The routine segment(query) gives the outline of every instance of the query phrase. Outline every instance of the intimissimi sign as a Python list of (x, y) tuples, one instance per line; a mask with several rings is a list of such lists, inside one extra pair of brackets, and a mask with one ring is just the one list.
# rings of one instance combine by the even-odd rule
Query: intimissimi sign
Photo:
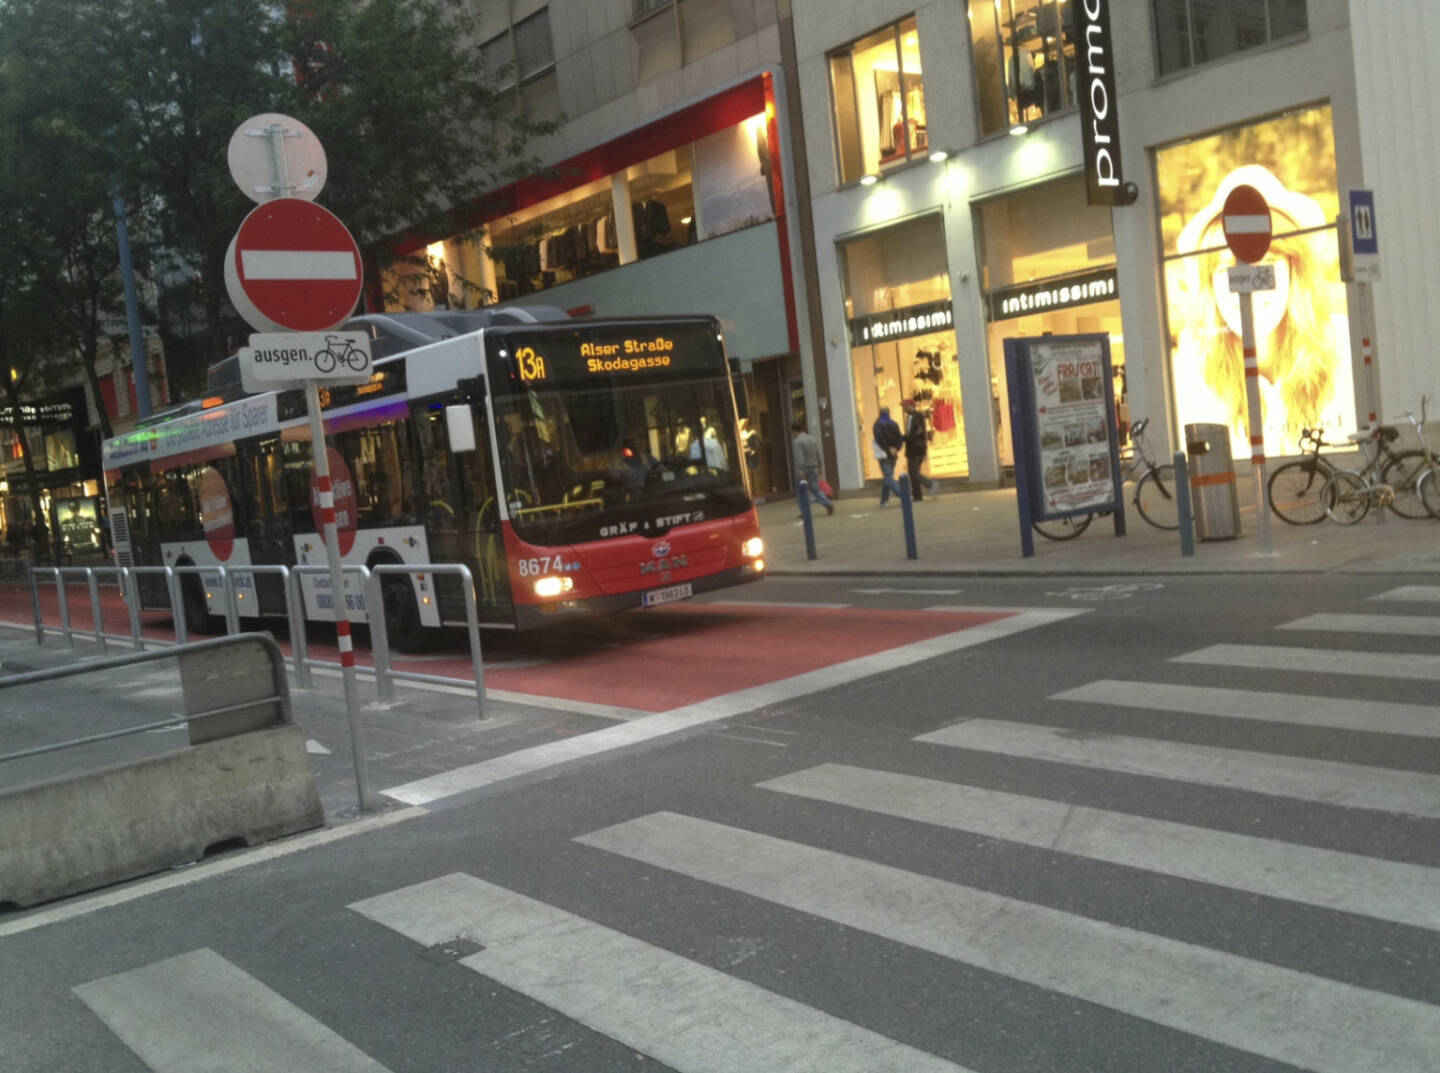
[(1049, 282), (996, 289), (988, 294), (990, 320), (996, 321), (1034, 314), (1039, 314), (1091, 303), (1112, 300), (1117, 296), (1116, 269), (1109, 269)]
[(1080, 13), (1079, 112), (1081, 121), (1088, 204), (1096, 205), (1128, 205), (1139, 195), (1135, 184), (1125, 181), (1122, 167), (1112, 32), (1107, 0), (1072, 0)]

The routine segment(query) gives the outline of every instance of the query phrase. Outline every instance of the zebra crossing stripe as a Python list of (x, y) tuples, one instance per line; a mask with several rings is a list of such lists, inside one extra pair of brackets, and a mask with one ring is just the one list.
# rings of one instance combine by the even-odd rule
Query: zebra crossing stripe
[(1100, 680), (1052, 695), (1050, 699), (1269, 722), (1400, 735), (1440, 737), (1440, 707), (1425, 705), (1255, 691), (1217, 687), (1201, 687), (1148, 682)]
[(1392, 653), (1272, 646), (1218, 644), (1172, 658), (1172, 662), (1208, 664), (1270, 670), (1435, 681), (1440, 681), (1440, 656), (1416, 653)]
[(1367, 598), (1373, 601), (1421, 602), (1440, 602), (1440, 586), (1422, 585), (1414, 585), (1401, 587)]
[(155, 1073), (210, 1073), (215, 1070), (243, 1073), (284, 1070), (312, 1073), (387, 1073), (387, 1068), (210, 949), (201, 949), (75, 987), (75, 994)]
[(760, 783), (760, 788), (1172, 876), (1440, 931), (1439, 871), (1428, 868), (1002, 792), (838, 764), (825, 764)]
[(683, 1073), (746, 1073), (822, 1069), (829, 1073), (872, 1073), (876, 1070), (903, 1070), (912, 1073), (969, 1073), (957, 1065), (627, 935), (463, 873), (455, 873), (353, 904), (350, 909), (427, 947), (462, 937), (485, 947), (460, 963)]
[(655, 813), (580, 837), (579, 842), (1042, 987), (1318, 1073), (1352, 1073), (1363, 1068), (1398, 1073), (1433, 1073), (1440, 1048), (1440, 1008), (1129, 928), (1111, 924), (785, 840), (672, 813)]
[(1303, 617), (1281, 625), (1278, 629), (1293, 630), (1348, 632), (1373, 634), (1440, 637), (1440, 616), (1320, 613)]
[(1336, 762), (1099, 733), (1083, 733), (1068, 729), (976, 719), (915, 738), (920, 742), (1149, 777), (1285, 797), (1343, 807), (1372, 809), (1430, 818), (1440, 818), (1440, 776)]

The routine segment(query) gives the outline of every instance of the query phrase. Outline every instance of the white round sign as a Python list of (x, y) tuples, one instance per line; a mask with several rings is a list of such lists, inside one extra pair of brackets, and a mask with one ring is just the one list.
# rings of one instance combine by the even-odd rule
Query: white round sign
[(229, 142), (227, 156), (230, 173), (242, 192), (253, 201), (261, 203), (280, 197), (291, 197), (312, 200), (321, 192), (327, 177), (327, 163), (325, 153), (318, 137), (303, 123), (292, 117), (276, 113), (262, 113), (249, 118), (236, 129)]

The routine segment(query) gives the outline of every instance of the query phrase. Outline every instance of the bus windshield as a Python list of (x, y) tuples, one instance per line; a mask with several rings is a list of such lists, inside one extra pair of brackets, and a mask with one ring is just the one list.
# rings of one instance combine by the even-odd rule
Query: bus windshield
[[(633, 533), (654, 537), (678, 525), (734, 515), (751, 507), (728, 370), (713, 322), (693, 321), (685, 326), (662, 324), (665, 332), (637, 340), (598, 326), (575, 330), (567, 340), (547, 339), (544, 354), (524, 345), (524, 332), (491, 343), (496, 432), (508, 511), (517, 535), (529, 542), (547, 545), (574, 543)], [(626, 358), (628, 341), (632, 356), (648, 345), (655, 353)]]

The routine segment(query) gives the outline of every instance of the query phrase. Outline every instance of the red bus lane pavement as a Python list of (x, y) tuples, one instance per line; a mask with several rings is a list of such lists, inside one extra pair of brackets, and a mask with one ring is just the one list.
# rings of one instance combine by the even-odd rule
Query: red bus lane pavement
[[(1006, 610), (889, 610), (870, 608), (824, 608), (738, 603), (693, 603), (650, 611), (639, 611), (516, 636), (482, 634), (487, 689), (652, 712), (663, 712), (1011, 617)], [(443, 653), (392, 657), (395, 669), (471, 680), (468, 652), (459, 642)], [(0, 622), (22, 628), (34, 627), (30, 591), (23, 585), (0, 585)], [(94, 628), (88, 592), (83, 584), (66, 584), (70, 623), (80, 641)], [(101, 586), (101, 611), (107, 633), (129, 635), (129, 622), (124, 603), (114, 586)], [(309, 647), (312, 660), (338, 662), (338, 652), (327, 625), (319, 622), (310, 629)], [(174, 640), (169, 615), (145, 612), (141, 631), (152, 640)], [(54, 585), (40, 587), (41, 618), (47, 627), (59, 628), (60, 618)], [(368, 650), (357, 651), (357, 667), (374, 667)], [(52, 634), (46, 646), (64, 644)]]

